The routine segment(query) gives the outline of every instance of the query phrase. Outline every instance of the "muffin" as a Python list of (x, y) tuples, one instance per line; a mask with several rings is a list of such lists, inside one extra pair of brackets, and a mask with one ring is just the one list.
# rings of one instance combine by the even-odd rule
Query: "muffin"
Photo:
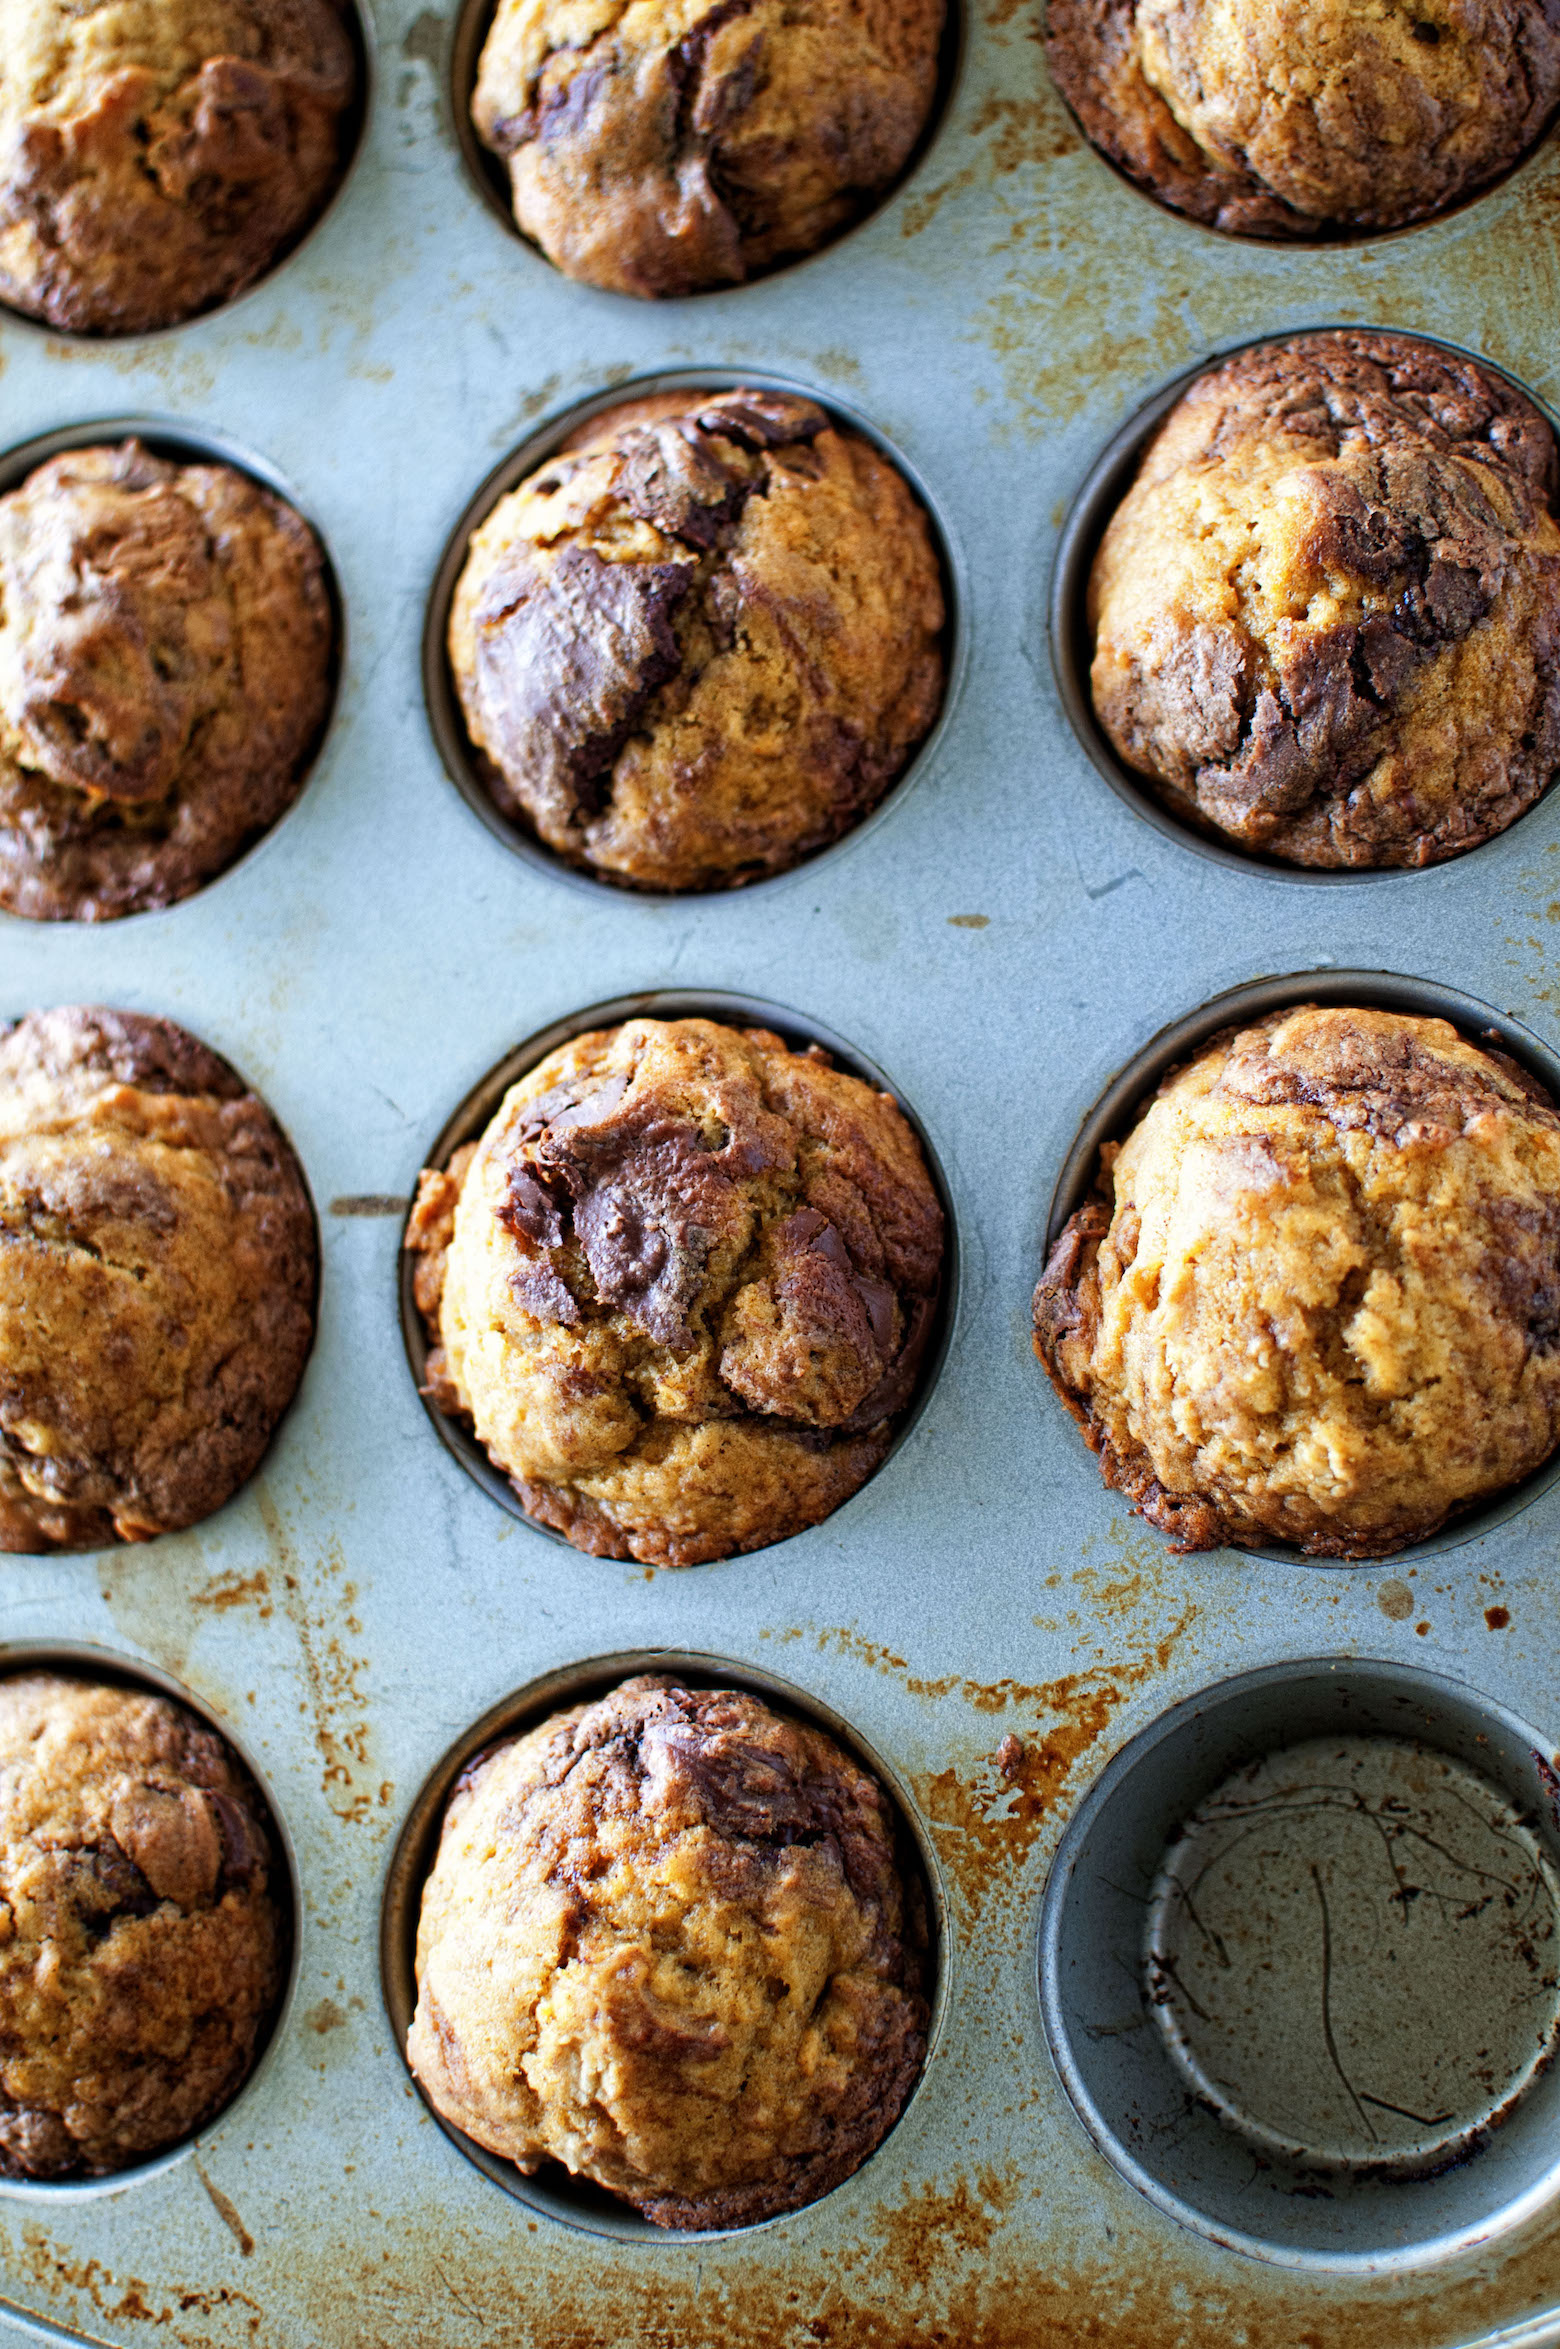
[(1395, 229), (1447, 209), (1509, 169), (1538, 138), (1560, 98), (1560, 16), (1543, 0), (1430, 0), (1400, 9), (1333, 0), (1050, 0), (1046, 44), (1053, 75), (1087, 136), (1109, 160), (1162, 203), (1227, 232), (1271, 239), (1314, 238)]
[(880, 1786), (828, 1736), (778, 1715), (751, 1695), (644, 1676), (476, 1758), (455, 1789), (422, 1903), (416, 1949), (418, 2000), (406, 2050), (411, 2068), (440, 2116), (529, 2175), (550, 2159), (610, 2190), (661, 2227), (707, 2228), (749, 2225), (813, 2200), (856, 2170), (896, 2122), (925, 2059), (927, 2009), (921, 1991), (924, 1903), (896, 1867), (894, 1819)]
[(0, 2174), (45, 2180), (114, 2172), (146, 2159), (211, 2122), (247, 2076), (280, 1993), (286, 1935), (265, 1807), (247, 1772), (218, 1735), (176, 1704), (143, 1692), (35, 1672), (0, 1683)]
[(833, 424), (815, 404), (786, 394), (674, 394), (624, 405), (596, 418), (499, 504), (475, 533), (451, 606), (447, 648), (466, 725), (492, 798), (568, 860), (615, 881), (662, 891), (723, 889), (782, 869), (840, 836), (881, 799), (932, 724), (944, 695), (943, 592), (928, 520), (900, 474), (860, 436)]
[(1298, 1006), (1218, 1036), (1165, 1082), (1124, 1143), (1104, 1148), (1097, 1188), (1060, 1234), (1034, 1298), (1035, 1349), (1113, 1485), (1184, 1550), (1283, 1543), (1315, 1556), (1378, 1558), (1419, 1540), (1538, 1469), (1560, 1440), (1560, 1114), (1534, 1081), (1500, 1051), (1476, 1046), (1445, 1022), (1374, 1009)]
[(26, 1552), (103, 1547), (193, 1525), (223, 1505), (256, 1468), (300, 1378), (313, 1335), (317, 1248), (312, 1210), (300, 1168), (269, 1111), (224, 1061), (170, 1021), (108, 1010), (72, 1008), (32, 1014), (0, 1032), (0, 1550)]
[(63, 332), (132, 334), (176, 324), (248, 288), (303, 234), (323, 208), (342, 170), (358, 75), (345, 0), (5, 0), (0, 42), (0, 299)]
[(425, 1389), (438, 1408), (467, 1421), (530, 1515), (590, 1554), (682, 1567), (758, 1548), (814, 1525), (856, 1492), (883, 1459), (914, 1389), (933, 1326), (944, 1242), (941, 1206), (915, 1137), (893, 1098), (761, 1029), (738, 1031), (704, 1019), (634, 1020), (560, 1046), (510, 1089), (480, 1141), (422, 1179), (406, 1242), (416, 1254), (415, 1294), (433, 1340)]
[(508, 166), (516, 224), (566, 276), (637, 296), (677, 296), (739, 282), (811, 252), (843, 231), (885, 193), (904, 169), (929, 119), (937, 82), (944, 0), (744, 0), (712, 7), (687, 0), (638, 0), (626, 10), (554, 0), (499, 0), (471, 101), (479, 139)]
[(1195, 382), (1171, 412), (1104, 535), (1088, 587), (1094, 709), (1117, 751), (1182, 819), (1269, 857), (1310, 868), (1420, 866), (1456, 856), (1505, 829), (1547, 789), (1560, 763), (1560, 534), (1555, 437), (1539, 411), (1502, 376), (1452, 351), (1382, 329), (1311, 334), (1244, 350)]
[(35, 919), (101, 920), (168, 905), (195, 892), (276, 821), (296, 796), (325, 726), (332, 692), (334, 626), (320, 545), (292, 507), (227, 465), (165, 463), (134, 441), (70, 452), (42, 465), (0, 503), (0, 908)]

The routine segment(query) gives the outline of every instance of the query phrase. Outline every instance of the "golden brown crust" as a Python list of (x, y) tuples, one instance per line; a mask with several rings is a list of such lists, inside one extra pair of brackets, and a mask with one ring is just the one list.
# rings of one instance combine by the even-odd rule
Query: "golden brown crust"
[(675, 891), (729, 887), (785, 868), (849, 830), (886, 793), (933, 722), (944, 691), (942, 583), (926, 515), (894, 467), (811, 402), (783, 394), (743, 391), (643, 399), (597, 418), (497, 507), (476, 532), (451, 606), (448, 650), (465, 720), (495, 802), (569, 860), (636, 887)]
[(221, 1739), (178, 1706), (151, 1695), (44, 1673), (0, 1680), (0, 2172), (42, 2178), (110, 2173), (145, 2159), (208, 2123), (233, 2097), (252, 2064), (260, 2034), (276, 2004), (285, 1949), (268, 1818), (253, 1781)]
[(422, 1903), (417, 1942), (418, 2001), (407, 2058), (438, 2112), (528, 2174), (550, 2158), (616, 2192), (659, 2226), (694, 2229), (748, 2225), (811, 2201), (857, 2169), (898, 2118), (924, 2060), (926, 2021), (915, 1913), (896, 1866), (894, 1819), (880, 1787), (834, 1742), (745, 1694), (641, 1677), (477, 1758), (456, 1786)]
[(1114, 1485), (1182, 1547), (1297, 1545), (1307, 1556), (1388, 1556), (1533, 1473), (1560, 1442), (1560, 1113), (1533, 1080), (1499, 1051), (1473, 1046), (1445, 1022), (1374, 1010), (1297, 1007), (1219, 1037), (1166, 1081), (1125, 1144), (1104, 1150), (1098, 1192), (1072, 1217), (1053, 1250), (1034, 1299), (1035, 1350)]
[(1560, 765), (1560, 530), (1554, 433), (1534, 405), (1492, 369), (1407, 335), (1364, 329), (1302, 336), (1241, 351), (1192, 385), (1161, 428), (1098, 550), (1089, 586), (1094, 708), (1117, 750), (1187, 820), (1264, 854), (1306, 866), (1418, 866), (1456, 856), (1505, 829), (1547, 789)]
[(1346, 0), (1049, 0), (1046, 48), (1057, 83), (1094, 146), (1162, 203), (1230, 233), (1287, 240), (1386, 230), (1429, 218), (1499, 177), (1537, 140), (1560, 98), (1560, 16), (1543, 0), (1487, 0), (1472, 9), (1447, 0), (1366, 9)]
[(358, 78), (344, 0), (5, 0), (0, 36), (0, 299), (64, 332), (133, 334), (178, 323), (242, 292), (296, 242), (322, 209), (342, 170), (344, 130)]
[(856, 1491), (882, 1459), (915, 1386), (933, 1327), (943, 1248), (943, 1215), (915, 1137), (892, 1099), (769, 1033), (698, 1020), (633, 1022), (561, 1046), (510, 1090), (462, 1175), (425, 1174), (406, 1243), (418, 1255), (417, 1298), (434, 1340), (426, 1387), (437, 1407), (466, 1417), (531, 1514), (589, 1553), (682, 1567), (761, 1547), (815, 1524)]
[(0, 503), (0, 907), (34, 919), (102, 920), (178, 902), (220, 872), (292, 804), (317, 746), (329, 706), (334, 630), (322, 553), (311, 529), (288, 504), (229, 467), (165, 463), (132, 442), (68, 453), (46, 463)]
[(253, 1472), (298, 1383), (312, 1340), (318, 1247), (303, 1174), (269, 1111), (222, 1060), (173, 1023), (128, 1013), (75, 1008), (33, 1014), (0, 1033), (0, 1550), (31, 1552), (143, 1539), (195, 1523), (223, 1504)]
[(926, 125), (935, 91), (945, 0), (686, 0), (501, 0), (480, 63), (471, 112), (480, 138), (508, 165), (516, 223), (564, 273), (615, 291), (644, 296), (684, 295), (746, 279), (817, 249), (866, 211), (899, 177)]

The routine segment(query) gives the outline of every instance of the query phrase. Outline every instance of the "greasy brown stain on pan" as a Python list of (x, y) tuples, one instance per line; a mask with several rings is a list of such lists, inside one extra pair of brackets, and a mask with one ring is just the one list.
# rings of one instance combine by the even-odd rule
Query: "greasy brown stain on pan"
[[(806, 385), (762, 371), (700, 368), (668, 371), (629, 380), (567, 409), (530, 436), (487, 476), (461, 515), (441, 557), (430, 594), (422, 645), (423, 688), (430, 727), (447, 773), (461, 796), (497, 841), (534, 868), (597, 899), (673, 905), (692, 901), (742, 899), (814, 871), (821, 860), (851, 849), (900, 805), (913, 783), (930, 769), (948, 735), (967, 669), (966, 595), (962, 562), (941, 510), (917, 470), (869, 420), (833, 397), (822, 397)], [(929, 729), (889, 787), (856, 823), (788, 867), (732, 887), (673, 893), (644, 889), (574, 864), (544, 844), (529, 825), (503, 814), (489, 787), (487, 760), (469, 740), (448, 653), (449, 616), (473, 534), (507, 493), (532, 474), (597, 414), (664, 393), (724, 392), (738, 389), (773, 392), (812, 402), (838, 424), (864, 438), (902, 476), (925, 514), (942, 578), (945, 618), (940, 641), (946, 675), (941, 705)]]
[(79, 450), (115, 446), (131, 438), (140, 442), (152, 456), (177, 465), (224, 465), (280, 499), (305, 521), (319, 548), (332, 631), (325, 713), (291, 798), (275, 821), (247, 842), (229, 862), (171, 905), (123, 915), (116, 926), (172, 915), (224, 881), (279, 835), (299, 806), (325, 754), (338, 714), (347, 638), (345, 607), (333, 554), (322, 529), (289, 481), (259, 456), (224, 435), (169, 417), (133, 413), (62, 427), (17, 444), (0, 453), (0, 497), (18, 489), (33, 472), (53, 458)]
[(0, 1644), (0, 1680), (31, 1673), (50, 1673), (165, 1698), (188, 1711), (236, 1753), (256, 1792), (271, 1844), (270, 1892), (276, 1906), (281, 1952), (281, 1986), (257, 2042), (253, 2062), (231, 2100), (197, 2132), (143, 2161), (100, 2178), (23, 2181), (0, 2175), (0, 2200), (21, 2200), (39, 2208), (114, 2195), (163, 2175), (193, 2152), (195, 2146), (226, 2126), (254, 2092), (290, 2021), (298, 1982), (301, 1891), (295, 1852), (278, 1806), (254, 1758), (232, 1725), (177, 1679), (147, 1663), (90, 1643), (21, 1639)]
[[(1240, 351), (1316, 333), (1364, 331), (1370, 321), (1356, 321), (1297, 324), (1278, 335), (1251, 338), (1214, 352), (1155, 393), (1110, 440), (1089, 471), (1068, 512), (1055, 555), (1048, 601), (1048, 633), (1053, 679), (1066, 716), (1083, 751), (1118, 798), (1162, 836), (1230, 870), (1305, 886), (1343, 887), (1390, 883), (1410, 886), (1424, 875), (1460, 866), (1514, 834), (1553, 791), (1553, 782), (1514, 823), (1458, 856), (1427, 867), (1308, 868), (1238, 847), (1210, 823), (1205, 830), (1173, 813), (1157, 793), (1150, 778), (1127, 765), (1100, 725), (1090, 688), (1093, 647), (1086, 611), (1090, 576), (1104, 532), (1133, 483), (1153, 439), (1185, 391)], [(1509, 383), (1543, 415), (1560, 440), (1560, 418), (1529, 385), (1484, 354), (1411, 329), (1401, 329), (1419, 342), (1473, 362)]]
[[(881, 1477), (918, 1422), (940, 1374), (956, 1317), (959, 1279), (959, 1231), (949, 1187), (931, 1140), (912, 1106), (889, 1078), (858, 1050), (819, 1022), (761, 999), (711, 990), (659, 990), (607, 1000), (556, 1021), (507, 1055), (471, 1091), (443, 1127), (421, 1163), (441, 1170), (462, 1145), (480, 1138), (509, 1088), (549, 1053), (581, 1034), (643, 1018), (666, 1020), (703, 1017), (731, 1026), (772, 1029), (793, 1051), (819, 1045), (844, 1072), (893, 1097), (916, 1137), (944, 1215), (944, 1253), (934, 1319), (914, 1394), (881, 1461), (860, 1491)], [(507, 1475), (489, 1459), (473, 1430), (441, 1411), (426, 1393), (429, 1341), (414, 1293), (416, 1258), (402, 1245), (398, 1277), (402, 1334), (411, 1371), (430, 1422), (445, 1448), (491, 1497), (529, 1528), (583, 1560), (582, 1552), (528, 1514)]]
[[(497, 12), (498, 0), (460, 0), (448, 39), (443, 85), (454, 134), (469, 180), (487, 208), (516, 240), (551, 268), (516, 224), (509, 183), (502, 159), (481, 141), (471, 114), (483, 48)], [(813, 252), (781, 262), (737, 285), (708, 289), (714, 293), (737, 294), (778, 274), (789, 274), (835, 252), (906, 190), (930, 155), (961, 83), (967, 44), (964, 0), (947, 0), (935, 91), (924, 127), (897, 179), (877, 196), (855, 220)]]
[[(932, 1843), (897, 1775), (838, 1714), (788, 1681), (709, 1655), (654, 1649), (603, 1656), (555, 1671), (492, 1706), (439, 1761), (418, 1792), (390, 1860), (381, 1915), (381, 1981), (395, 2048), (403, 2057), (417, 1997), (415, 1954), (422, 1890), (437, 1853), (446, 1804), (466, 1766), (487, 1749), (512, 1740), (565, 1708), (595, 1700), (638, 1673), (669, 1674), (695, 1688), (736, 1688), (755, 1694), (776, 1709), (826, 1732), (867, 1769), (883, 1789), (895, 1811), (895, 1861), (908, 1895), (909, 1913), (925, 1917), (924, 1993), (930, 2013), (925, 2060), (894, 2127), (900, 2127), (931, 2070), (946, 2013), (949, 1971), (945, 1951), (945, 1900)], [(428, 2105), (449, 2141), (490, 2179), (520, 2201), (573, 2228), (630, 2242), (674, 2243), (690, 2238), (655, 2226), (603, 2188), (551, 2161), (531, 2177), (479, 2144)], [(892, 2137), (892, 2128), (851, 2176), (861, 2175)], [(708, 2232), (754, 2234), (756, 2227), (746, 2227)]]
[[(1560, 1105), (1560, 1058), (1517, 1021), (1472, 997), (1437, 983), (1393, 972), (1328, 968), (1257, 980), (1225, 992), (1161, 1030), (1118, 1073), (1087, 1115), (1053, 1189), (1044, 1240), (1045, 1258), (1093, 1186), (1101, 1144), (1127, 1136), (1167, 1075), (1187, 1062), (1221, 1030), (1241, 1027), (1283, 1007), (1311, 1003), (1327, 1006), (1359, 1005), (1447, 1021), (1472, 1043), (1490, 1045), (1520, 1063)], [(1559, 1449), (1539, 1468), (1515, 1486), (1453, 1520), (1436, 1535), (1390, 1554), (1392, 1571), (1478, 1540), (1527, 1508), (1560, 1479)], [(1242, 1553), (1322, 1571), (1382, 1571), (1382, 1560), (1355, 1561), (1306, 1557), (1298, 1550), (1273, 1543)]]

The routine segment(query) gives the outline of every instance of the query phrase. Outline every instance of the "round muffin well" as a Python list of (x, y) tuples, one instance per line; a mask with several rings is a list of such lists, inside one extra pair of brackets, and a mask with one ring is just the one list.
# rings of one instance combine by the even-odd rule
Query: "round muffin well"
[(328, 721), (335, 683), (337, 624), (329, 566), (313, 530), (282, 496), (181, 436), (154, 452), (134, 436), (112, 445), (85, 427), (32, 446), (57, 452), (27, 469), (27, 449), (8, 460), (16, 486), (0, 497), (0, 908), (36, 920), (104, 920), (176, 904), (216, 877), (281, 818), (299, 793)]
[(314, 1219), (301, 1169), (269, 1110), (222, 1059), (174, 1023), (132, 1013), (73, 1007), (32, 1014), (0, 1032), (0, 1429), (0, 1551), (29, 1552), (103, 1547), (193, 1525), (221, 1506), (254, 1471), (299, 1382), (313, 1336), (318, 1253)]
[(0, 1679), (0, 1861), (5, 1889), (0, 1931), (0, 2175), (55, 2181), (117, 2173), (144, 2162), (207, 2125), (231, 2102), (252, 2067), (281, 1995), (288, 1940), (288, 1889), (263, 1798), (225, 1740), (177, 1703), (145, 1691), (38, 1670)]
[(1560, 765), (1560, 469), (1550, 422), (1505, 376), (1458, 351), (1386, 329), (1344, 329), (1250, 346), (1192, 381), (1160, 426), (1094, 551), (1086, 608), (1093, 714), (1116, 753), (1175, 817), (1204, 836), (1306, 871), (1350, 873), (1440, 863), (1502, 832), (1545, 792)]
[(1347, 0), (1048, 0), (1047, 52), (1055, 80), (1090, 141), (1119, 170), (1166, 206), (1231, 234), (1288, 241), (1380, 233), (1432, 217), (1477, 193), (1515, 165), (1540, 136), (1560, 100), (1560, 25), (1543, 0), (1486, 0), (1474, 9), (1449, 0), (1414, 0), (1414, 6), (1366, 8)]
[(421, 1901), (407, 2061), (441, 2119), (528, 2176), (552, 2162), (606, 2189), (658, 2226), (693, 2229), (750, 2225), (812, 2201), (858, 2168), (897, 2121), (925, 2060), (931, 1956), (925, 1892), (882, 1786), (831, 1736), (743, 1690), (658, 1675), (637, 1677), (472, 1757), (455, 1784)]
[(1311, 1557), (1373, 1558), (1416, 1544), (1522, 1485), (1554, 1455), (1560, 1427), (1560, 1110), (1525, 1068), (1439, 1019), (1337, 1001), (1286, 1006), (1209, 1038), (1101, 1154), (1098, 1183), (1057, 1236), (1034, 1303), (1036, 1351), (1112, 1485), (1183, 1548), (1284, 1546)]
[(484, 512), (461, 549), (444, 622), (447, 563), (434, 598), (429, 689), (437, 727), (447, 687), (455, 704), (442, 724), (447, 758), (470, 798), (499, 810), (506, 838), (530, 833), (582, 875), (664, 893), (727, 889), (783, 871), (854, 829), (899, 779), (934, 724), (945, 694), (945, 609), (941, 561), (928, 516), (894, 464), (808, 398), (780, 389), (688, 389), (645, 395), (588, 418)]

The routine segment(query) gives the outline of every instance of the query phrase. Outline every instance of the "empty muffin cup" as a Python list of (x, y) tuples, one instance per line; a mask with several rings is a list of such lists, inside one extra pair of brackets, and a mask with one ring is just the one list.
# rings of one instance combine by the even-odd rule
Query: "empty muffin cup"
[[(492, 835), (527, 863), (577, 887), (660, 900), (750, 893), (862, 838), (929, 766), (950, 722), (965, 668), (962, 585), (952, 539), (917, 472), (864, 417), (776, 376), (704, 369), (655, 374), (578, 404), (528, 438), (488, 476), (458, 521), (435, 574), (423, 635), (423, 683), (431, 729), (450, 779)], [(591, 432), (596, 420), (635, 443), (613, 486)]]
[[(418, 1791), (390, 1861), (381, 1920), (381, 1981), (393, 2036), (429, 2109), (457, 2149), (514, 2199), (560, 2223), (626, 2241), (671, 2243), (760, 2224), (806, 2206), (871, 2162), (916, 2095), (934, 2053), (947, 2000), (942, 1885), (929, 1839), (894, 1771), (833, 1711), (785, 1681), (713, 1656), (652, 1649), (591, 1659), (548, 1674), (490, 1708), (443, 1757)], [(534, 1856), (565, 1821), (572, 1833), (589, 1832), (591, 1792), (578, 1778), (599, 1779), (610, 1808), (615, 1865), (575, 1902), (576, 1973), (600, 1982), (592, 2004), (551, 1996), (528, 2036), (522, 2011), (534, 1996), (533, 1967), (500, 1962), (493, 1976), (491, 2032), (530, 2038), (530, 2097), (492, 2072), (489, 2049), (453, 2075), (428, 2053), (460, 2026), (450, 2017), (412, 2032), (428, 1964), (464, 2011), (475, 1976), (453, 1943), (482, 1929), (482, 1876), (446, 1849), (445, 1814), (525, 1737), (561, 1715), (580, 1724), (574, 1750), (546, 1779), (507, 1792), (499, 1843), (507, 1837), (522, 1897), (515, 1930), (536, 1942), (536, 1982), (547, 1977), (551, 1944)], [(735, 2081), (701, 2083), (701, 2057), (718, 2056), (727, 2034), (776, 2075), (751, 2117), (759, 2138), (794, 2101), (783, 2007), (797, 1964), (807, 1969), (824, 2043), (814, 2050), (818, 2098), (837, 2116), (811, 2156), (797, 2140), (777, 2158), (777, 2178), (709, 2195), (705, 2209), (672, 2199), (655, 2223), (634, 2205), (656, 2197), (627, 2170), (611, 2192), (589, 2170), (621, 2171), (627, 2147), (653, 2160), (707, 2095), (709, 2129), (719, 2130)], [(485, 2134), (506, 2137), (522, 2112), (553, 2141), (572, 2073), (547, 2042), (577, 2033), (595, 2053), (618, 2041), (618, 2066), (589, 2128), (564, 2132), (580, 2166), (532, 2150), (524, 2170), (451, 2118), (452, 2096), (475, 2097)], [(847, 1979), (828, 1985), (826, 1911), (863, 1900), (871, 1936), (839, 1945)], [(819, 1908), (792, 1952), (786, 1920), (808, 1883)], [(642, 2076), (646, 1995), (657, 2020), (659, 2078)], [(440, 1862), (439, 1917), (418, 1931), (435, 1862)], [(757, 1950), (767, 1980), (756, 2004), (743, 1993)], [(691, 1971), (676, 1962), (680, 1935), (691, 1935), (702, 1953)], [(656, 1959), (642, 1957), (644, 1921), (654, 1911)], [(858, 2014), (859, 2027), (829, 2029), (835, 2009)], [(656, 1996), (645, 1963), (671, 1968)], [(807, 1857), (821, 1829), (823, 1872)], [(881, 1916), (887, 1869), (898, 1888)], [(888, 2104), (877, 2107), (871, 2081), (880, 2074)], [(672, 2162), (699, 2158), (685, 2141)], [(727, 2021), (711, 2039), (716, 2007)]]
[(1043, 1897), (1039, 1987), (1050, 2050), (1077, 2113), (1107, 2159), (1164, 2212), (1231, 2248), (1296, 2268), (1377, 2273), (1451, 2255), (1529, 2218), (1559, 2189), (1560, 1837), (1551, 1746), (1504, 1709), (1456, 1682), (1382, 1661), (1325, 1658), (1272, 1665), (1188, 1697), (1123, 1749), (1090, 1790), (1060, 1844)]

